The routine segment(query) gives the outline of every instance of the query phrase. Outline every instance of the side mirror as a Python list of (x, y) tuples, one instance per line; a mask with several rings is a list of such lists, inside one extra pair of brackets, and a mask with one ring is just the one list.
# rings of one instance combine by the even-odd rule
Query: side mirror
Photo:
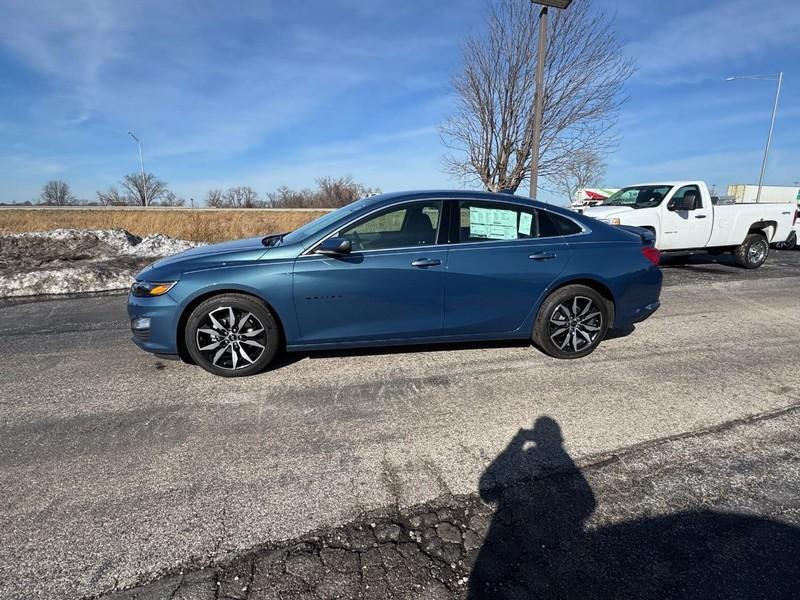
[(327, 238), (316, 250), (316, 253), (331, 256), (337, 256), (345, 254), (349, 254), (352, 250), (352, 245), (350, 240), (338, 237)]
[(679, 199), (675, 199), (671, 200), (668, 206), (668, 210), (673, 211), (688, 211), (695, 210), (695, 202), (694, 198), (690, 197), (683, 197)]

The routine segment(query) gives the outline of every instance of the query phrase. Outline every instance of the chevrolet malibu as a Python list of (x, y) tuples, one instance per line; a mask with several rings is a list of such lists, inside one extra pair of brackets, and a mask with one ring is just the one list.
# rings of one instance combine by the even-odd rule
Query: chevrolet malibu
[(646, 230), (613, 226), (567, 210), (507, 194), (435, 191), (385, 194), (356, 201), (288, 233), (200, 247), (156, 262), (138, 273), (127, 302), (134, 342), (142, 349), (160, 355), (172, 355), (220, 376), (245, 376), (264, 370), (282, 349), (288, 351), (529, 338), (537, 348), (556, 358), (582, 358), (594, 350), (610, 328), (629, 329), (658, 309), (662, 278), (652, 234)]

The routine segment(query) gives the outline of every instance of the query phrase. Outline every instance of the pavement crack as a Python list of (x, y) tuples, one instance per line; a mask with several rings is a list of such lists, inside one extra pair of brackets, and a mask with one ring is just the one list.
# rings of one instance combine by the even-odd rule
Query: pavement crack
[[(800, 401), (786, 406), (730, 420), (711, 426), (649, 440), (639, 443), (609, 451), (586, 455), (576, 463), (580, 470), (595, 470), (619, 461), (625, 457), (629, 456), (641, 451), (650, 449), (677, 441), (700, 438), (707, 436), (719, 434), (741, 427), (778, 418), (793, 413), (800, 411)], [(560, 471), (558, 469), (550, 471), (547, 475), (554, 474)], [(559, 472), (575, 470), (574, 468), (566, 468)]]
[(169, 596), (169, 600), (174, 600), (177, 594), (180, 590), (183, 585), (185, 578), (185, 574), (182, 573), (179, 580), (177, 585), (172, 591)]
[(401, 502), (402, 484), (398, 468), (388, 460), (386, 450), (384, 450), (383, 456), (381, 462), (381, 477), (385, 486), (391, 497), (395, 510), (399, 510)]

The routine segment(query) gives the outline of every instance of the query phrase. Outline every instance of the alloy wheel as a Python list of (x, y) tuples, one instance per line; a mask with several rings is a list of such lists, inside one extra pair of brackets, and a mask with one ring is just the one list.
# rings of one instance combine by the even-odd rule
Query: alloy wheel
[(768, 250), (768, 246), (767, 242), (763, 240), (759, 240), (750, 245), (747, 252), (750, 263), (755, 264), (762, 262), (765, 257)]
[(233, 370), (243, 369), (255, 363), (265, 351), (267, 342), (266, 330), (262, 323), (252, 312), (232, 306), (222, 306), (209, 311), (201, 320), (196, 330), (195, 339), (198, 351), (213, 365), (222, 369)]
[(602, 330), (603, 320), (602, 311), (591, 298), (578, 295), (569, 300), (558, 304), (551, 314), (549, 322), (549, 331), (550, 339), (559, 350), (566, 352), (579, 352), (594, 344)]

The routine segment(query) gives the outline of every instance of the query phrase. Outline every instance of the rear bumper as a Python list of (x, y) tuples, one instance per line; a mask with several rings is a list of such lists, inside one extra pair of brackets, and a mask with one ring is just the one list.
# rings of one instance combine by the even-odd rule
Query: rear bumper
[(663, 275), (658, 267), (653, 266), (644, 271), (636, 273), (632, 276), (622, 296), (618, 298), (613, 328), (624, 328), (647, 319), (660, 307), (660, 295), (662, 288)]
[(660, 307), (660, 303), (661, 302), (657, 301), (643, 306), (636, 310), (633, 316), (630, 321), (630, 323), (637, 323), (643, 321), (653, 314)]
[[(167, 355), (178, 355), (178, 350), (176, 337), (178, 320), (180, 313), (180, 307), (167, 293), (161, 296), (149, 298), (140, 298), (129, 295), (127, 308), (132, 335), (132, 340), (140, 349), (153, 353)], [(149, 319), (149, 326), (145, 327), (134, 328), (134, 319)]]

